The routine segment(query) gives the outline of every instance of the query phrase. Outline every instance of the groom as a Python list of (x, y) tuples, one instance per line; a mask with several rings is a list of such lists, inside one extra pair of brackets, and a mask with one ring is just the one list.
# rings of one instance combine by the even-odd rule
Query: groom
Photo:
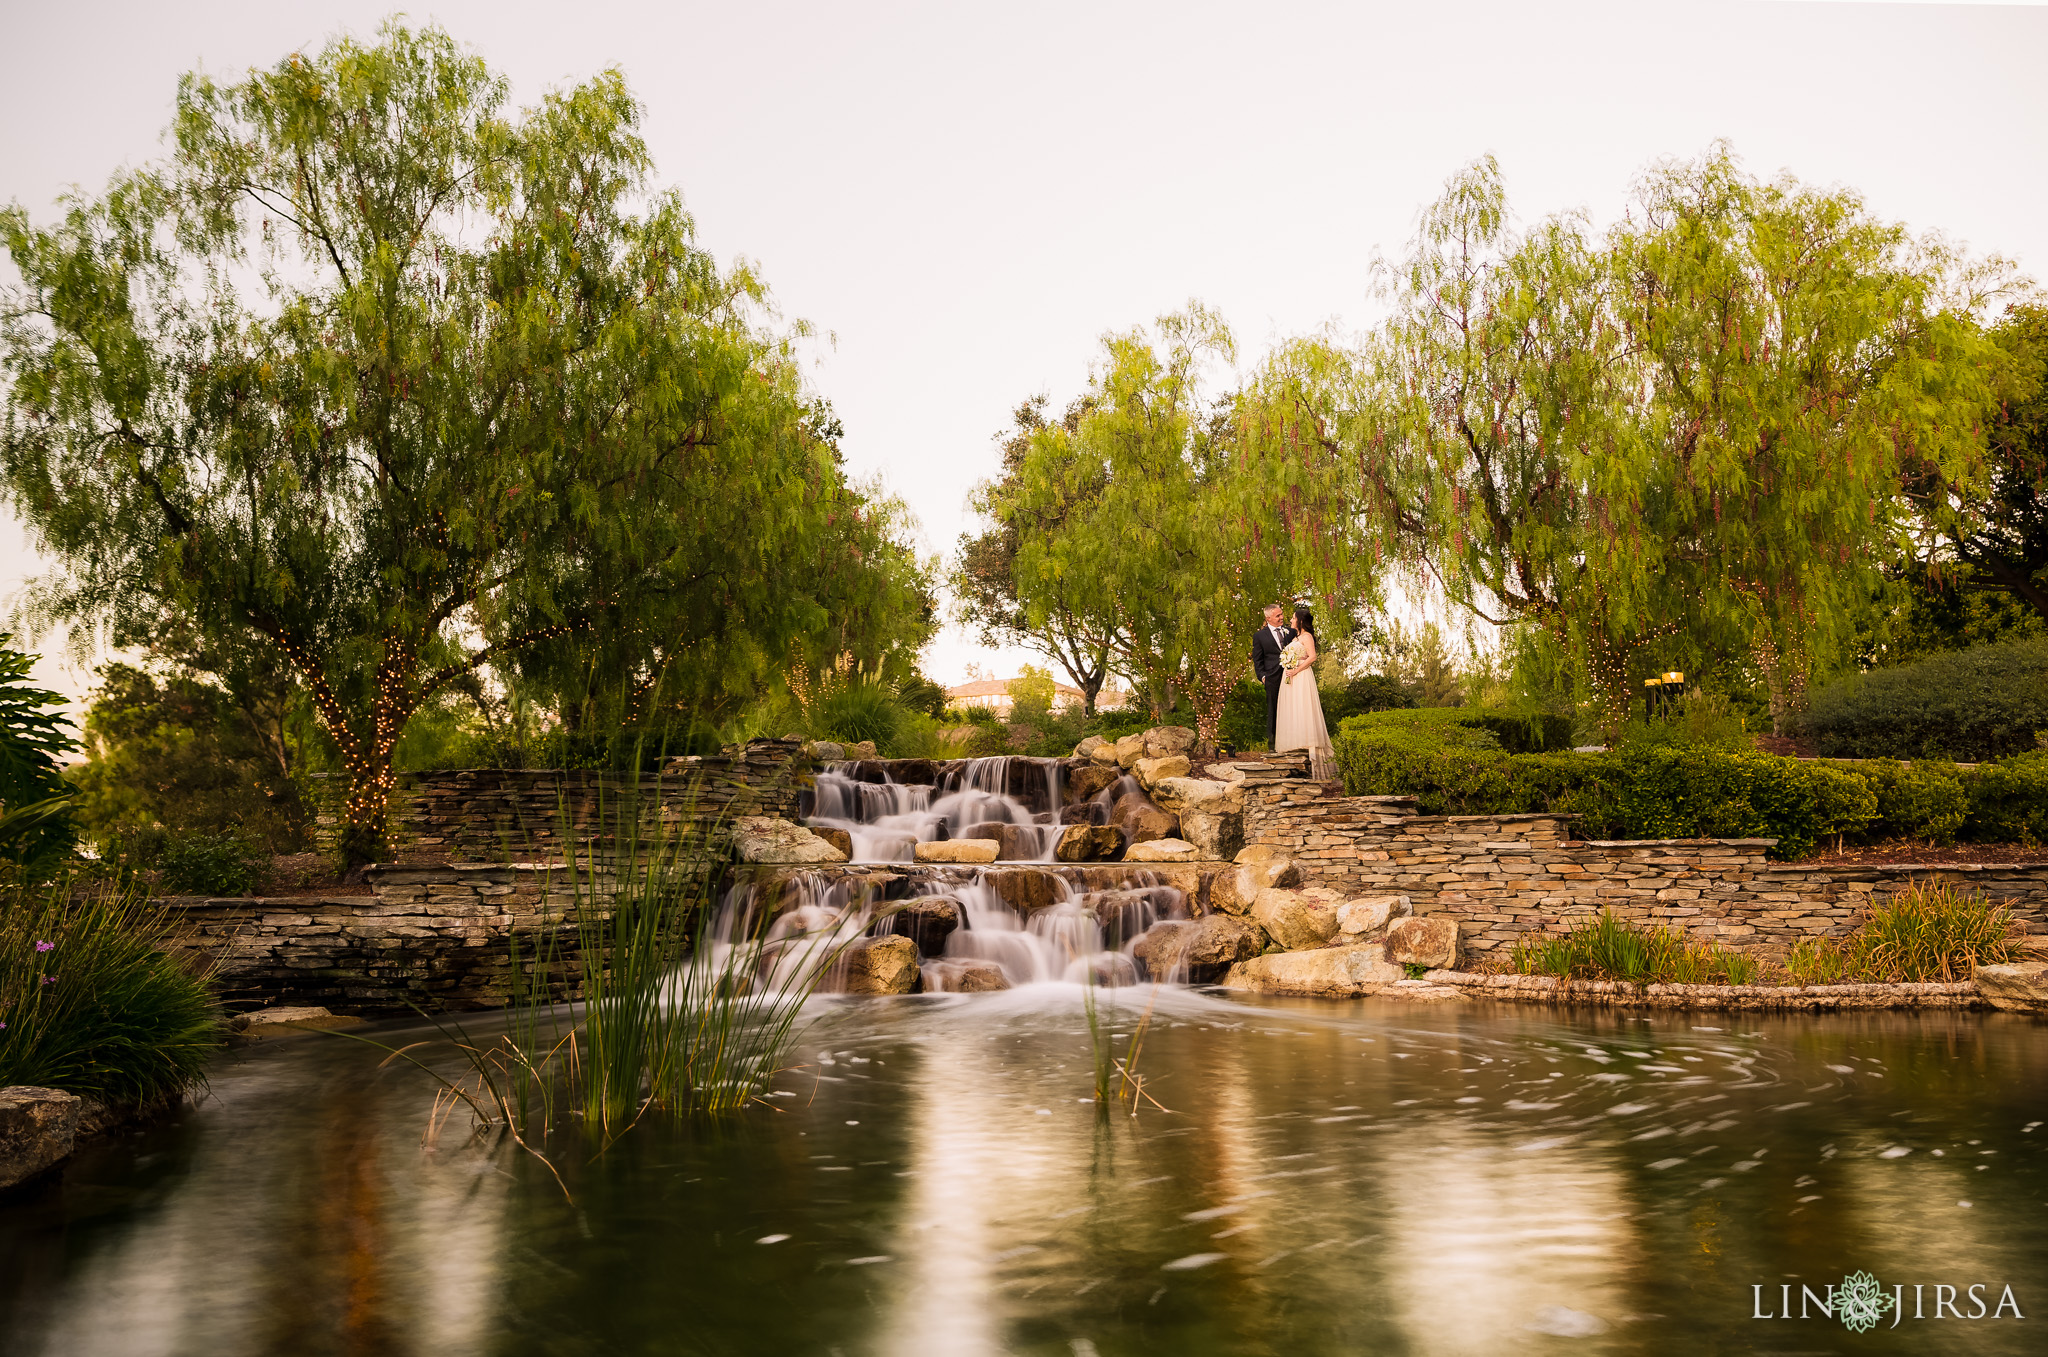
[(1276, 740), (1277, 706), (1284, 674), (1281, 658), (1282, 649), (1295, 637), (1295, 631), (1281, 625), (1283, 610), (1281, 604), (1273, 603), (1266, 606), (1264, 613), (1265, 624), (1255, 633), (1252, 650), (1252, 660), (1256, 677), (1264, 683), (1267, 695), (1267, 745), (1270, 750)]

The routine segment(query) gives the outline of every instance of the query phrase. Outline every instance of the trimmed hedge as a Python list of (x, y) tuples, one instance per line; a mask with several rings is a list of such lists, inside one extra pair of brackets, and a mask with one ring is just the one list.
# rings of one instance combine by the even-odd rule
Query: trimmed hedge
[[(1337, 756), (1350, 794), (1415, 795), (1421, 813), (1436, 815), (1561, 813), (1581, 816), (1577, 832), (1588, 838), (1770, 837), (1779, 840), (1771, 855), (1782, 860), (1806, 856), (1826, 838), (2048, 841), (2048, 751), (1965, 771), (1948, 762), (1829, 764), (1781, 757), (1751, 750), (1677, 744), (1600, 753), (1515, 753), (1499, 735), (1528, 739), (1526, 718), (1458, 709), (1428, 709), (1349, 718), (1335, 737)], [(1540, 726), (1532, 742), (1570, 738)]]
[(2038, 735), (2048, 731), (2048, 639), (1983, 646), (1935, 656), (1919, 663), (1875, 670), (1838, 681), (1815, 692), (1797, 726), (1823, 756), (1857, 758), (1949, 758), (1964, 761), (1996, 760), (2036, 750)]

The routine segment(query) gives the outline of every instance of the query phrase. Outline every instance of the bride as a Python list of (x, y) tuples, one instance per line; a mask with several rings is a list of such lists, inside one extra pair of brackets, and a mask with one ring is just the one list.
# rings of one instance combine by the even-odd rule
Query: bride
[(1336, 776), (1334, 752), (1330, 742), (1313, 668), (1319, 656), (1311, 610), (1306, 605), (1296, 604), (1294, 616), (1295, 637), (1283, 650), (1281, 659), (1285, 674), (1278, 705), (1275, 746), (1276, 752), (1301, 749), (1309, 753), (1311, 777), (1328, 781)]

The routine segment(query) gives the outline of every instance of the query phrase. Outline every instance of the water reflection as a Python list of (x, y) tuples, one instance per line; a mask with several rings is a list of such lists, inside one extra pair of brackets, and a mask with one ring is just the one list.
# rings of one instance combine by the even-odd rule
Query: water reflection
[[(364, 1048), (316, 1036), (238, 1054), (216, 1074), (214, 1097), (181, 1124), (79, 1162), (62, 1182), (0, 1211), (0, 1325), (10, 1352), (81, 1354), (436, 1353), (1258, 1353), (1831, 1350), (1851, 1338), (1835, 1325), (1752, 1321), (1752, 1285), (1825, 1285), (1858, 1268), (1910, 1284), (2012, 1284), (2030, 1320), (1882, 1330), (1853, 1339), (1858, 1351), (2030, 1352), (2034, 1307), (2048, 1302), (2048, 1166), (2042, 1155), (2048, 1027), (2000, 1015), (1865, 1015), (1772, 1019), (1240, 1002), (1193, 991), (1162, 990), (1143, 1064), (1168, 1112), (1097, 1117), (1078, 989), (1054, 984), (1000, 993), (828, 1005), (769, 1110), (721, 1126), (647, 1127), (600, 1158), (557, 1144), (573, 1203), (530, 1160), (468, 1146), (456, 1132), (421, 1148), (430, 1086), (415, 1073), (377, 1070)], [(1149, 991), (1112, 995), (1126, 1032)]]

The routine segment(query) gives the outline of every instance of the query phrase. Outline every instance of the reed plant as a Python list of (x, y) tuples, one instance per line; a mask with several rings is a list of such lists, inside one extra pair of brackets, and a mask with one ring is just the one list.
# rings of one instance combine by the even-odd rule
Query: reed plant
[(84, 887), (61, 881), (0, 885), (0, 1086), (41, 1085), (119, 1105), (159, 1104), (204, 1081), (206, 1063), (222, 1044), (222, 1017), (208, 980), (170, 954), (160, 922), (138, 890), (107, 881)]
[(1853, 944), (1853, 972), (1865, 980), (1953, 982), (1968, 979), (1977, 965), (2006, 963), (2018, 959), (2022, 947), (2014, 932), (2014, 919), (2009, 907), (1991, 905), (1981, 896), (1959, 891), (1945, 883), (1916, 883), (1869, 910)]
[(1546, 974), (1568, 979), (1616, 980), (1628, 983), (1749, 984), (1756, 979), (1759, 967), (1751, 957), (1709, 943), (1690, 941), (1678, 930), (1633, 923), (1604, 910), (1591, 919), (1579, 921), (1563, 934), (1540, 934), (1519, 939), (1510, 952), (1510, 967), (1517, 974)]
[(1146, 1007), (1131, 1032), (1125, 1053), (1119, 1058), (1113, 1046), (1120, 1034), (1103, 1019), (1096, 1000), (1096, 985), (1092, 977), (1083, 984), (1083, 1009), (1090, 1039), (1097, 1111), (1105, 1116), (1111, 1103), (1127, 1107), (1131, 1116), (1135, 1117), (1144, 1102), (1163, 1112), (1167, 1110), (1147, 1090), (1148, 1077), (1138, 1069), (1159, 989), (1153, 984)]

